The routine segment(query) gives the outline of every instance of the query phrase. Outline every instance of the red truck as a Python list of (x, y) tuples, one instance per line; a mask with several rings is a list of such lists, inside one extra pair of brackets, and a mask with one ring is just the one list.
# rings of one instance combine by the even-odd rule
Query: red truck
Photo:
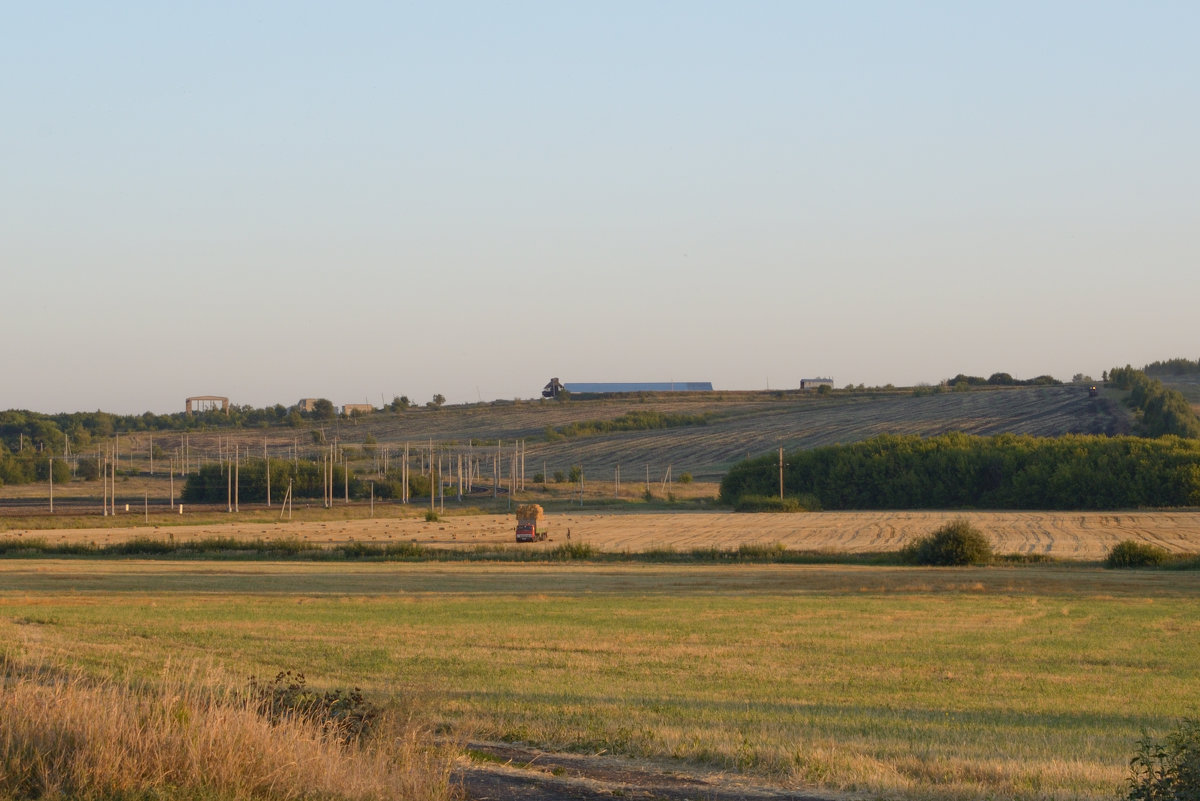
[(544, 511), (540, 504), (527, 504), (518, 507), (516, 511), (517, 516), (516, 537), (516, 542), (529, 542), (546, 540), (547, 536)]

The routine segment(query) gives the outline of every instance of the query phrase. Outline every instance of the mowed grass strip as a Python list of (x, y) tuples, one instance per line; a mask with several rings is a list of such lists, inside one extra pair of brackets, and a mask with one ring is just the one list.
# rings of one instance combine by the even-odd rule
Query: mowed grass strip
[(1200, 575), (1056, 568), (925, 569), (773, 566), (669, 567), (390, 565), (180, 565), (45, 562), (0, 564), (0, 639), (25, 653), (67, 660), (98, 673), (153, 669), (171, 659), (214, 659), (231, 671), (260, 675), (291, 666), (326, 684), (362, 686), (370, 694), (433, 697), (433, 715), (447, 732), (474, 737), (525, 741), (554, 748), (679, 760), (748, 773), (789, 786), (819, 786), (911, 797), (1110, 798), (1119, 793), (1127, 763), (1143, 730), (1164, 730), (1180, 715), (1196, 712), (1195, 690), (1200, 684)]

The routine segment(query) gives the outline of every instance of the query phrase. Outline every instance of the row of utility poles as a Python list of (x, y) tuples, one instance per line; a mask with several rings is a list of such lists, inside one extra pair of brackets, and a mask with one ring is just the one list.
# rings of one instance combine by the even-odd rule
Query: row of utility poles
[[(485, 466), (490, 466), (492, 498), (498, 498), (503, 485), (510, 499), (526, 489), (527, 453), (524, 440), (513, 440), (510, 451), (498, 440), (494, 450), (469, 442), (465, 450), (438, 445), (430, 438), (425, 448), (415, 449), (407, 441), (396, 453), (400, 461), (400, 503), (412, 502), (410, 481), (414, 460), (419, 474), (430, 478), (430, 510), (444, 510), (447, 487), (461, 500), (484, 481)], [(174, 480), (177, 468), (181, 477), (213, 461), (221, 465), (227, 481), (227, 512), (240, 512), (240, 467), (246, 447), (228, 437), (217, 437), (216, 448), (193, 448), (188, 434), (184, 433), (168, 461), (169, 501), (172, 512), (176, 510)], [(102, 512), (103, 516), (116, 515), (116, 488), (118, 468), (126, 455), (132, 470), (134, 449), (133, 441), (125, 454), (120, 451), (120, 437), (115, 437), (112, 443), (96, 455), (102, 486)], [(342, 493), (346, 504), (350, 502), (349, 462), (345, 450), (336, 440), (320, 450), (323, 480), (322, 506), (329, 509), (335, 503), (335, 465), (343, 467)], [(376, 476), (383, 477), (391, 469), (392, 451), (384, 445), (374, 449)], [(273, 504), (270, 467), (272, 459), (265, 439), (262, 454), (266, 487), (266, 504), (269, 509)], [(49, 511), (54, 512), (54, 456), (49, 456)], [(618, 462), (613, 473), (614, 497), (619, 497), (621, 489), (621, 467)], [(660, 483), (664, 494), (672, 485), (672, 468), (668, 465)], [(296, 465), (299, 461), (298, 438), (293, 438), (288, 454)], [(154, 448), (152, 435), (147, 450), (150, 475), (154, 475)], [(584, 500), (584, 475), (580, 465), (577, 480), (580, 505)], [(284, 500), (289, 514), (293, 491), (290, 479)], [(645, 492), (651, 492), (650, 467), (645, 466)], [(780, 492), (783, 492), (783, 456), (780, 448)], [(62, 457), (69, 463), (77, 463), (78, 455), (73, 454)], [(374, 482), (369, 495), (372, 511), (374, 506)], [(546, 464), (543, 460), (543, 483), (547, 480)], [(143, 501), (148, 514), (148, 497)]]

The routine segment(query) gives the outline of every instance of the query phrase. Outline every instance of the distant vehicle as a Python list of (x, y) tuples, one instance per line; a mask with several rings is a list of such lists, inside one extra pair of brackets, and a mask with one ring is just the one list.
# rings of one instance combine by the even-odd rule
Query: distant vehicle
[(543, 541), (547, 539), (544, 510), (539, 504), (526, 504), (518, 507), (516, 511), (517, 518), (516, 535), (516, 542), (526, 542)]
[(1098, 397), (1098, 390), (1097, 386), (1093, 385), (1089, 387), (1089, 397)]

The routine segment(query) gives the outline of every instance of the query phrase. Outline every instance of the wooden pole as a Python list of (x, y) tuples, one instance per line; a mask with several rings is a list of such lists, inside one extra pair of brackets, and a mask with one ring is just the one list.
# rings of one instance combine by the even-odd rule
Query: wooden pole
[(52, 515), (54, 511), (53, 482), (53, 459), (51, 455), (48, 462), (49, 468), (49, 511)]
[(778, 466), (779, 476), (779, 495), (781, 502), (784, 497), (784, 473), (783, 469), (784, 465), (783, 460), (783, 448), (779, 447), (779, 462)]

